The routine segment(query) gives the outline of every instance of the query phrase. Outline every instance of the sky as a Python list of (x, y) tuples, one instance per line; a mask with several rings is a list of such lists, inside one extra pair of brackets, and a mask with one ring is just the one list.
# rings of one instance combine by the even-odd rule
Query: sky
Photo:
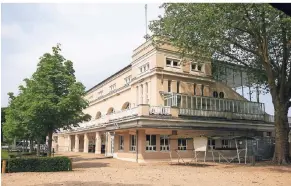
[[(146, 31), (145, 24), (145, 13), (144, 4), (131, 4), (127, 3), (119, 4), (32, 4), (14, 4), (2, 4), (1, 9), (1, 106), (8, 106), (8, 92), (18, 93), (18, 86), (23, 83), (23, 79), (30, 77), (36, 69), (39, 57), (46, 52), (50, 52), (52, 47), (59, 43), (61, 43), (62, 53), (65, 58), (73, 61), (77, 79), (85, 85), (87, 90), (130, 63), (133, 50), (145, 41), (143, 37)], [(163, 14), (163, 10), (159, 8), (160, 4), (148, 4), (148, 21), (156, 19)], [(273, 108), (270, 95), (265, 95), (260, 97), (260, 101), (265, 103), (267, 113), (273, 114)]]

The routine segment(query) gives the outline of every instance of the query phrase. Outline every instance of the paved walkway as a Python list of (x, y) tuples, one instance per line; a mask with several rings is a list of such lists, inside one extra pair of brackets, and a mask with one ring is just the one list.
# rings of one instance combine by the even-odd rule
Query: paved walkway
[(291, 185), (291, 167), (282, 167), (263, 165), (252, 167), (248, 165), (226, 164), (200, 163), (192, 166), (176, 165), (170, 165), (167, 163), (139, 164), (131, 162), (123, 161), (111, 158), (106, 158), (102, 155), (79, 153), (64, 153), (63, 155), (68, 156), (73, 158), (73, 171), (67, 172), (39, 173), (16, 173), (2, 174), (2, 186), (9, 186), (74, 186), (80, 185), (84, 186), (109, 185), (173, 185), (218, 186), (223, 185), (232, 186), (241, 185), (239, 186), (259, 185), (266, 186), (268, 185), (273, 186), (277, 185), (284, 186)]

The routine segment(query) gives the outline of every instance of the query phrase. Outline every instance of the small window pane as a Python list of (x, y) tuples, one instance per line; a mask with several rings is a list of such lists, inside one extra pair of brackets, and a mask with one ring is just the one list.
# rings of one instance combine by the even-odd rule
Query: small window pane
[(224, 93), (222, 92), (220, 92), (219, 95), (220, 98), (224, 98)]

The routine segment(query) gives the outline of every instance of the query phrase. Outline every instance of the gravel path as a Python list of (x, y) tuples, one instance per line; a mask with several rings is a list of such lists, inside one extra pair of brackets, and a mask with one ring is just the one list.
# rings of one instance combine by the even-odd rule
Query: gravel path
[(263, 165), (259, 165), (252, 167), (247, 165), (227, 164), (200, 163), (196, 165), (189, 166), (179, 165), (170, 165), (165, 163), (140, 164), (113, 159), (109, 159), (94, 155), (95, 154), (68, 153), (64, 154), (73, 158), (73, 167), (74, 171), (70, 172), (40, 173), (16, 173), (2, 174), (2, 186), (56, 186), (71, 186), (80, 185), (84, 186), (109, 185), (173, 185), (218, 186), (222, 185), (233, 186), (239, 185), (244, 186), (254, 185), (271, 186), (279, 185), (286, 186), (291, 185), (291, 167), (282, 167)]

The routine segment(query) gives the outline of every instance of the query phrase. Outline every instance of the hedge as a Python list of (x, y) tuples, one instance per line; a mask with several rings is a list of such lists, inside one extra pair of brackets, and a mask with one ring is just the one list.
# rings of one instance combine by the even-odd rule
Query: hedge
[(38, 157), (36, 158), (26, 158), (12, 159), (8, 159), (7, 164), (7, 172), (51, 172), (64, 171), (68, 171), (72, 170), (71, 160), (67, 157)]

